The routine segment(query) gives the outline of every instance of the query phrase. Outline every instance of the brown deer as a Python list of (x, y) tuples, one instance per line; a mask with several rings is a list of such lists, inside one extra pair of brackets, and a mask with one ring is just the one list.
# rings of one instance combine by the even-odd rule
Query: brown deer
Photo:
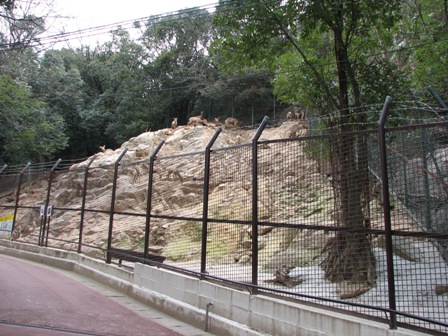
[(176, 117), (174, 117), (172, 123), (171, 122), (171, 127), (172, 129), (176, 129), (178, 125), (178, 120), (177, 122), (178, 118)]
[(231, 126), (236, 127), (238, 127), (238, 121), (237, 119), (233, 117), (230, 117), (225, 120), (225, 126), (227, 127)]
[(188, 123), (189, 126), (193, 125), (194, 126), (202, 125), (205, 126), (207, 125), (207, 120), (203, 118), (200, 117), (202, 116), (192, 116), (194, 117), (190, 117)]

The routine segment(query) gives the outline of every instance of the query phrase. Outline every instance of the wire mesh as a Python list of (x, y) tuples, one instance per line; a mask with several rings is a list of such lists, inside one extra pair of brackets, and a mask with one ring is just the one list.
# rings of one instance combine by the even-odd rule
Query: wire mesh
[(80, 210), (71, 210), (52, 208), (51, 213), (47, 210), (47, 216), (42, 220), (45, 220), (45, 232), (43, 232), (44, 239), (43, 240), (43, 245), (50, 247), (54, 247), (73, 251), (77, 249), (79, 240)]
[[(114, 172), (114, 168), (113, 164), (108, 166), (98, 167), (93, 167), (88, 170), (88, 178), (85, 202), (85, 209), (89, 210), (110, 212), (112, 192)], [(78, 191), (82, 189), (82, 184), (79, 180), (75, 187)]]
[[(372, 188), (375, 181), (368, 169), (368, 151), (365, 134), (352, 135), (350, 141), (342, 137), (330, 135), (307, 137), (285, 141), (266, 142), (260, 145), (259, 172), (259, 207), (269, 204), (274, 210), (260, 211), (260, 220), (264, 225), (260, 227), (259, 256), (259, 277), (263, 286), (301, 295), (312, 301), (311, 297), (323, 297), (336, 300), (355, 298), (375, 287), (375, 257), (371, 247), (375, 240), (370, 231), (381, 229), (382, 209)], [(364, 304), (369, 304), (370, 297), (366, 297), (360, 301)], [(352, 152), (357, 155), (349, 156)]]
[[(393, 229), (399, 232), (393, 237), (394, 259), (394, 273), (396, 286), (397, 310), (447, 323), (448, 309), (443, 294), (448, 292), (447, 264), (448, 252), (448, 182), (446, 139), (448, 132), (447, 123), (440, 124), (436, 127), (427, 128), (427, 120), (419, 119), (421, 126), (412, 128), (399, 128), (388, 134), (388, 167), (393, 210), (392, 221)], [(429, 327), (428, 323), (400, 316), (399, 321), (416, 324), (423, 327)], [(436, 327), (440, 331), (446, 332), (448, 328)]]
[[(145, 240), (145, 236), (146, 216), (132, 216), (128, 215), (114, 214), (113, 223), (112, 240), (111, 244), (113, 248), (114, 247), (128, 250), (133, 251), (137, 251), (144, 252)], [(107, 242), (107, 236), (106, 239)]]
[(147, 191), (149, 167), (148, 163), (144, 162), (128, 163), (124, 162), (119, 165), (118, 170), (114, 204), (114, 211), (118, 213), (124, 213), (122, 212), (142, 214), (146, 216), (146, 207)]
[(243, 223), (251, 223), (252, 217), (252, 209), (251, 205), (252, 199), (252, 152), (250, 146), (239, 146), (213, 151), (210, 160), (210, 188), (208, 204), (207, 259), (207, 272), (212, 275), (238, 282), (251, 282), (251, 266), (252, 262), (251, 239), (251, 225)]
[(201, 247), (202, 229), (202, 221), (186, 220), (180, 219), (178, 220), (171, 220), (160, 227), (156, 229), (159, 233), (163, 231), (163, 236), (155, 236), (155, 232), (153, 232), (153, 238), (157, 244), (153, 248), (161, 247), (161, 254), (167, 258), (164, 264), (170, 264), (177, 267), (196, 272), (200, 272)]
[[(253, 265), (258, 262), (258, 285), (290, 297), (380, 317), (389, 317), (382, 309), (390, 308), (389, 286), (392, 280), (395, 286), (394, 298), (397, 311), (423, 318), (428, 321), (398, 314), (398, 322), (446, 332), (448, 280), (447, 258), (448, 168), (448, 123), (440, 121), (433, 112), (402, 108), (392, 112), (386, 135), (387, 168), (391, 205), (391, 237), (387, 237), (379, 145), (377, 130), (361, 131), (342, 134), (332, 132), (315, 136), (279, 140), (261, 141), (258, 145), (255, 171), (252, 144), (218, 149), (211, 151), (209, 194), (205, 195), (205, 152), (155, 158), (152, 186), (149, 182), (149, 165), (148, 161), (134, 162), (125, 155), (118, 167), (113, 215), (111, 209), (113, 189), (114, 165), (94, 166), (85, 174), (83, 167), (55, 173), (49, 202), (55, 207), (50, 221), (49, 246), (76, 249), (80, 223), (83, 229), (81, 237), (83, 253), (103, 258), (108, 242), (109, 225), (112, 218), (112, 246), (132, 251), (143, 251), (145, 244), (145, 227), (149, 221), (149, 251), (166, 257), (165, 264), (196, 272), (201, 272), (202, 244), (206, 242), (206, 274), (230, 281), (253, 283)], [(39, 221), (37, 199), (47, 197), (48, 175), (39, 186), (38, 179), (25, 180), (20, 196), (17, 221)], [(0, 218), (15, 208), (16, 187), (6, 192), (0, 211)], [(255, 196), (258, 214), (257, 223), (258, 251), (254, 251), (253, 213)], [(84, 217), (82, 221), (82, 198), (85, 177), (87, 181)], [(150, 216), (146, 218), (148, 194), (151, 198)], [(207, 215), (204, 219), (204, 195), (208, 202)], [(401, 113), (407, 118), (394, 118)], [(255, 181), (258, 193), (254, 195)], [(391, 240), (392, 250), (387, 249)]]
[(165, 262), (191, 271), (200, 272), (202, 228), (202, 221), (193, 219), (201, 218), (203, 209), (204, 171), (204, 153), (194, 153), (184, 156), (162, 157), (155, 159), (153, 170), (153, 181), (151, 193), (151, 217), (149, 237), (149, 250), (154, 253), (161, 254), (167, 258)]
[(84, 182), (85, 174), (84, 170), (75, 170), (67, 172), (62, 172), (58, 171), (52, 173), (52, 180), (51, 187), (49, 204), (56, 208), (63, 208), (80, 209), (83, 198)]
[(252, 209), (251, 205), (252, 199), (252, 155), (250, 146), (241, 146), (212, 152), (210, 167), (210, 183), (209, 206), (208, 214), (210, 220), (243, 221), (251, 221)]
[[(22, 207), (16, 212), (16, 216), (14, 222), (14, 229), (10, 235), (8, 232), (5, 236), (12, 239), (32, 244), (38, 244), (38, 237), (40, 222), (40, 207), (38, 206), (36, 207)], [(14, 213), (14, 208), (8, 208), (1, 212), (6, 216), (12, 216)]]
[(82, 236), (80, 237), (82, 242), (82, 252), (90, 256), (104, 259), (105, 256), (104, 251), (107, 247), (110, 218), (109, 213), (102, 212), (92, 211), (87, 210), (84, 215), (83, 225)]
[(50, 172), (48, 171), (37, 171), (33, 170), (30, 165), (30, 168), (26, 169), (22, 177), (20, 189), (20, 206), (34, 206), (38, 205), (45, 204), (47, 195), (48, 180)]
[(151, 214), (159, 216), (172, 216), (198, 218), (202, 218), (203, 200), (204, 162), (204, 158), (203, 154), (193, 154), (185, 156), (161, 157), (156, 160), (154, 164), (154, 170), (152, 194), (152, 205)]
[[(322, 227), (333, 224), (334, 209), (331, 185), (325, 174), (321, 174), (320, 170), (325, 170), (325, 162), (322, 157), (321, 164), (316, 158), (322, 154), (319, 150), (322, 144), (317, 142), (309, 143), (298, 139), (287, 141), (262, 143), (259, 150), (258, 167), (258, 177), (259, 183), (258, 198), (259, 218), (265, 225), (259, 227), (259, 277), (261, 285), (273, 288), (287, 290), (299, 285), (304, 280), (298, 275), (293, 274), (304, 271), (318, 271), (318, 264), (314, 261), (321, 253), (326, 241), (332, 234), (328, 231), (319, 231), (315, 226)], [(312, 286), (317, 292), (308, 295), (318, 294), (319, 288)], [(280, 223), (275, 226), (268, 223)]]

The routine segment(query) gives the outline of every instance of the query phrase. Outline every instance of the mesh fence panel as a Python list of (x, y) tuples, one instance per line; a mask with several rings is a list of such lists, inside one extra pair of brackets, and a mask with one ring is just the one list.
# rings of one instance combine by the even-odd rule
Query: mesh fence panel
[[(38, 243), (38, 237), (41, 220), (40, 217), (40, 207), (45, 204), (47, 196), (48, 180), (50, 173), (48, 165), (39, 164), (27, 166), (29, 167), (24, 170), (21, 179), (19, 175), (16, 180), (16, 184), (14, 194), (14, 198), (19, 197), (18, 207), (14, 223), (14, 232), (11, 234), (13, 239), (29, 243)], [(21, 181), (19, 194), (17, 194), (19, 186), (19, 181)]]
[(44, 171), (39, 169), (36, 169), (31, 165), (25, 172), (22, 177), (20, 189), (20, 206), (36, 206), (36, 198), (38, 201), (39, 205), (44, 204), (46, 200), (47, 195), (48, 179), (50, 173), (48, 170)]
[(210, 164), (210, 187), (208, 213), (209, 221), (207, 235), (207, 270), (211, 275), (237, 282), (251, 282), (251, 264), (252, 260), (251, 243), (251, 226), (243, 223), (250, 223), (252, 215), (252, 172), (252, 156), (251, 145), (217, 150), (212, 152)]
[[(284, 290), (296, 286), (303, 281), (303, 288), (308, 286), (299, 274), (304, 271), (308, 273), (321, 272), (316, 259), (321, 253), (327, 239), (333, 236), (331, 232), (320, 230), (315, 226), (333, 226), (334, 208), (331, 185), (325, 174), (319, 171), (325, 171), (325, 165), (328, 161), (322, 157), (322, 142), (316, 141), (304, 141), (296, 139), (288, 141), (264, 143), (260, 145), (258, 162), (259, 198), (259, 215), (260, 221), (267, 224), (259, 227), (259, 264), (260, 268), (259, 277), (261, 285)], [(312, 285), (313, 290), (307, 295), (317, 295), (322, 289)], [(268, 223), (279, 223), (275, 227)]]
[(85, 172), (82, 170), (75, 170), (67, 172), (53, 172), (52, 179), (49, 204), (56, 208), (65, 208), (78, 209), (81, 207), (83, 198), (84, 182)]
[(210, 174), (209, 219), (213, 220), (240, 221), (251, 221), (252, 183), (251, 167), (252, 163), (250, 146), (244, 146), (216, 151), (212, 153), (210, 165), (211, 169)]
[[(417, 111), (407, 113), (411, 126), (402, 127), (391, 117), (392, 128), (388, 129), (386, 147), (391, 203), (392, 255), (386, 252), (387, 244), (380, 154), (377, 130), (259, 142), (257, 164), (258, 251), (253, 251), (252, 211), (254, 191), (252, 149), (251, 144), (213, 150), (210, 159), (207, 232), (203, 232), (203, 214), (205, 154), (199, 153), (155, 158), (151, 198), (149, 251), (166, 257), (165, 264), (196, 272), (201, 272), (202, 242), (206, 241), (206, 271), (209, 275), (236, 282), (249, 283), (253, 281), (254, 256), (258, 256), (258, 285), (291, 297), (345, 309), (384, 318), (386, 313), (368, 307), (389, 308), (389, 280), (394, 280), (396, 305), (399, 312), (447, 323), (448, 271), (447, 267), (448, 137), (447, 123), (415, 125), (416, 121), (426, 120)], [(149, 170), (149, 162), (131, 162), (125, 155), (119, 166), (114, 205), (112, 247), (138, 252), (144, 250)], [(113, 186), (114, 165), (89, 168), (82, 238), (83, 253), (102, 258), (107, 247)], [(80, 222), (84, 171), (75, 169), (63, 174), (56, 172), (50, 193), (54, 211), (50, 220), (49, 245), (76, 249), (78, 227)], [(38, 206), (30, 194), (45, 199), (48, 180), (32, 178), (23, 181), (17, 221), (39, 221)], [(444, 332), (448, 331), (445, 327), (398, 315), (398, 321)], [(6, 201), (0, 208), (0, 217), (8, 214), (15, 204), (15, 192), (10, 190)], [(32, 242), (33, 235), (18, 239)], [(353, 303), (367, 306), (354, 307)]]
[(81, 236), (82, 244), (82, 252), (88, 255), (101, 258), (105, 257), (104, 251), (107, 247), (110, 218), (110, 215), (107, 213), (92, 211), (87, 210), (84, 215), (82, 237)]
[[(388, 133), (387, 142), (389, 180), (392, 197), (392, 229), (399, 231), (393, 236), (394, 258), (394, 273), (396, 286), (397, 310), (447, 323), (448, 308), (442, 294), (445, 290), (448, 283), (448, 268), (446, 263), (448, 256), (448, 186), (447, 182), (448, 172), (447, 168), (448, 154), (446, 147), (446, 138), (448, 133), (447, 124), (429, 128), (422, 123), (421, 127), (410, 128), (402, 128)], [(399, 321), (416, 324), (425, 327), (429, 327), (426, 323), (399, 316)], [(440, 327), (439, 331), (448, 331)]]
[[(202, 221), (187, 219), (191, 218), (201, 218), (203, 209), (204, 169), (204, 154), (198, 153), (184, 156), (166, 157), (157, 158), (154, 164), (154, 170), (152, 196), (151, 218), (149, 248), (154, 253), (161, 254), (167, 258), (166, 263), (192, 271), (199, 272), (200, 268), (202, 229)], [(179, 218), (171, 219), (171, 215)]]
[(203, 154), (193, 154), (185, 156), (165, 157), (157, 159), (154, 164), (154, 171), (152, 195), (152, 202), (153, 206), (151, 210), (152, 215), (163, 216), (172, 216), (200, 218), (202, 216), (204, 160)]
[(46, 218), (44, 245), (69, 250), (76, 251), (78, 247), (79, 237), (80, 211), (53, 208), (51, 212), (51, 216), (47, 216)]
[[(105, 166), (103, 167), (93, 167), (88, 170), (88, 179), (85, 203), (85, 208), (89, 210), (103, 211), (107, 212), (110, 211), (112, 192), (114, 172), (114, 166)], [(81, 186), (77, 185), (77, 189)]]
[(146, 215), (147, 183), (148, 185), (148, 166), (146, 163), (138, 162), (136, 163), (124, 163), (119, 165), (118, 169), (115, 194), (114, 207), (114, 212), (121, 213), (125, 212)]
[[(382, 213), (377, 196), (372, 190), (375, 180), (368, 168), (368, 149), (365, 134), (358, 134), (348, 139), (336, 136), (321, 136), (282, 141), (268, 142), (260, 146), (259, 155), (259, 207), (267, 209), (260, 212), (260, 220), (263, 224), (259, 229), (259, 260), (261, 285), (276, 289), (307, 296), (322, 297), (338, 300), (357, 297), (375, 287), (375, 256), (372, 246), (379, 239), (369, 233), (371, 229), (381, 229)], [(359, 303), (370, 304), (373, 298), (369, 295), (361, 299)], [(359, 311), (363, 310), (358, 308), (350, 308)]]
[(171, 220), (163, 225), (164, 232), (163, 241), (158, 241), (158, 246), (162, 245), (163, 249), (163, 256), (167, 257), (165, 263), (168, 264), (191, 271), (200, 272), (200, 266), (202, 227), (202, 221), (186, 220)]
[(115, 214), (114, 216), (112, 236), (112, 247), (113, 247), (139, 252), (144, 252), (144, 244), (145, 234), (146, 218), (143, 216), (132, 216), (128, 215)]

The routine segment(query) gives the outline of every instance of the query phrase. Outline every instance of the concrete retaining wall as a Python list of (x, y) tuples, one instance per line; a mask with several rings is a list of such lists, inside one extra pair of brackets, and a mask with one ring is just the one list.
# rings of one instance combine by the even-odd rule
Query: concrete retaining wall
[[(0, 253), (40, 263), (75, 272), (108, 286), (176, 318), (217, 335), (231, 335), (322, 336), (326, 335), (339, 336), (361, 335), (366, 336), (422, 336), (427, 334), (401, 328), (391, 331), (386, 324), (372, 321), (349, 315), (260, 295), (252, 295), (247, 292), (166, 270), (137, 263), (133, 272), (77, 253), (0, 240)], [(209, 313), (206, 322), (207, 308)]]

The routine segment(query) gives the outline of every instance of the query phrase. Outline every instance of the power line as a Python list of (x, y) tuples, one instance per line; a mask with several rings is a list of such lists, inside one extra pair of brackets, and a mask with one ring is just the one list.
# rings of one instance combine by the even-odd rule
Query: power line
[[(128, 20), (82, 29), (69, 32), (64, 32), (33, 39), (27, 46), (30, 47), (41, 47), (47, 45), (52, 45), (57, 43), (66, 42), (70, 40), (91, 37), (107, 34), (114, 30), (121, 28), (124, 29), (136, 29), (134, 25), (137, 22), (149, 25), (152, 22), (156, 22), (162, 19), (176, 19), (181, 14), (185, 13), (185, 14), (197, 12), (199, 13), (205, 10), (213, 10), (218, 3), (212, 3), (210, 4), (179, 11), (170, 12)], [(4, 43), (0, 45), (4, 50), (16, 48), (16, 45)]]
[[(186, 14), (197, 13), (198, 17), (207, 15), (204, 10), (216, 9), (218, 13), (235, 10), (234, 6), (228, 6), (221, 4), (217, 9), (218, 2), (178, 11), (171, 12), (118, 22), (110, 24), (87, 28), (71, 32), (52, 35), (40, 39), (29, 46), (41, 46), (45, 44), (53, 44), (77, 38), (95, 36), (120, 28), (125, 29), (136, 22), (142, 22), (148, 26), (152, 23), (156, 23), (162, 19), (167, 23), (179, 21), (186, 19), (181, 14)], [(412, 46), (402, 47), (392, 50), (384, 51), (374, 54), (362, 56), (366, 58), (382, 56), (389, 54), (404, 52), (408, 50), (421, 48), (438, 43), (445, 42), (448, 38), (430, 42), (424, 44), (420, 44)], [(251, 0), (244, 0), (239, 3), (244, 5), (237, 8), (248, 8), (261, 3)], [(154, 92), (158, 92), (166, 90), (180, 90), (188, 88), (188, 86), (163, 89), (152, 89), (144, 93)], [(321, 68), (335, 65), (334, 61), (323, 63), (315, 63), (316, 67)], [(254, 76), (260, 78), (273, 77), (272, 73), (267, 74), (258, 74)], [(293, 73), (300, 69), (276, 72), (276, 74)], [(119, 96), (128, 95), (125, 93), (107, 94), (107, 96)], [(249, 79), (255, 75), (249, 76), (242, 76), (241, 79)], [(6, 46), (0, 44), (0, 47)], [(128, 93), (130, 95), (136, 93)]]
[(52, 35), (39, 39), (39, 43), (44, 43), (61, 42), (75, 38), (90, 37), (109, 33), (114, 30), (121, 28), (126, 30), (129, 29), (135, 29), (135, 23), (149, 24), (152, 22), (156, 22), (162, 19), (176, 18), (179, 14), (199, 12), (204, 10), (208, 10), (213, 8), (213, 4), (197, 7), (177, 12), (169, 12), (161, 14), (129, 20), (108, 24), (100, 26), (92, 27), (71, 32)]
[[(166, 23), (184, 20), (185, 19), (179, 15), (197, 13), (196, 17), (199, 17), (208, 15), (209, 11), (215, 11), (219, 13), (236, 10), (232, 3), (224, 4), (218, 2), (214, 2), (206, 5), (189, 8), (177, 11), (173, 11), (129, 20), (122, 21), (104, 25), (98, 26), (46, 36), (32, 40), (27, 46), (30, 47), (42, 47), (47, 45), (50, 46), (59, 43), (66, 42), (70, 40), (92, 37), (111, 33), (112, 31), (120, 28), (126, 30), (137, 29), (134, 24), (139, 23), (149, 25), (155, 23), (163, 19)], [(240, 0), (238, 9), (244, 9), (259, 5), (259, 2), (252, 0)], [(5, 50), (19, 47), (12, 44), (0, 44), (0, 48)], [(274, 2), (277, 0), (267, 0)], [(207, 14), (203, 12), (206, 10)]]

